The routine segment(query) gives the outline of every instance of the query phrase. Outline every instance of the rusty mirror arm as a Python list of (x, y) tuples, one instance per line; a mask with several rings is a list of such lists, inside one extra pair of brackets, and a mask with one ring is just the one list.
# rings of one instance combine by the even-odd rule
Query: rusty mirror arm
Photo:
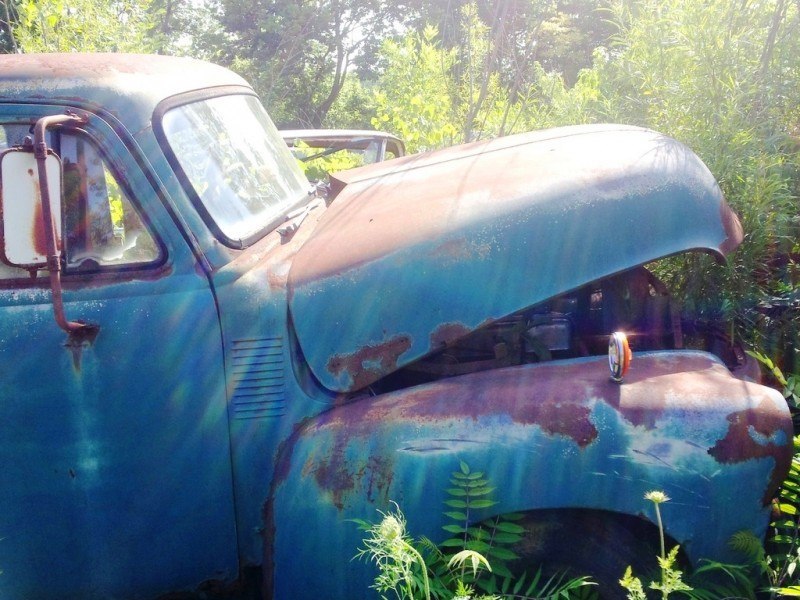
[(72, 336), (93, 338), (98, 330), (98, 326), (76, 321), (70, 321), (65, 317), (61, 281), (61, 254), (54, 224), (50, 194), (46, 170), (46, 161), (49, 151), (46, 140), (46, 132), (48, 128), (58, 127), (69, 124), (78, 125), (85, 123), (87, 118), (73, 114), (67, 114), (43, 117), (36, 122), (34, 129), (33, 151), (36, 160), (41, 200), (43, 225), (47, 251), (47, 265), (52, 294), (54, 315), (57, 323), (62, 329)]

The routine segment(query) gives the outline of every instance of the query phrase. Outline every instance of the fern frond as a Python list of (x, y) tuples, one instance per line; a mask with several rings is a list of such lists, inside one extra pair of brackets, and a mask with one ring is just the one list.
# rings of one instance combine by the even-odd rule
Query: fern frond
[(762, 541), (749, 530), (745, 530), (734, 533), (729, 542), (730, 546), (735, 550), (745, 555), (745, 557), (754, 562), (762, 560), (764, 556), (764, 550)]

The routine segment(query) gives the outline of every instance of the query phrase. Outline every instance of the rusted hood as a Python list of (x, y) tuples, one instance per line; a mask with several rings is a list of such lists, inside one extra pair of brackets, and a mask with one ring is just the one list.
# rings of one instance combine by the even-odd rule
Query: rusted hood
[(338, 392), (359, 389), (487, 323), (594, 280), (660, 257), (691, 249), (702, 249), (722, 255), (736, 247), (742, 238), (741, 228), (708, 169), (687, 147), (661, 134), (633, 127), (606, 125), (562, 128), (498, 139), (401, 159), (339, 174), (333, 183), (338, 196), (296, 258), (289, 274), (290, 311), (301, 348), (314, 374), (327, 387)]

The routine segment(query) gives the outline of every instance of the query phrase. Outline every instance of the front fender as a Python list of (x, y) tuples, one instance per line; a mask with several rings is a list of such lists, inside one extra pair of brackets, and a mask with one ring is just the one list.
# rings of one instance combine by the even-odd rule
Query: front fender
[(638, 355), (624, 385), (610, 382), (604, 358), (576, 359), (477, 373), (357, 401), (333, 409), (304, 424), (285, 445), (266, 511), (266, 572), (274, 581), (275, 598), (306, 598), (325, 590), (325, 597), (357, 598), (365, 595), (374, 567), (352, 561), (362, 534), (348, 518), (380, 520), (376, 509), (385, 510), (396, 500), (406, 515), (411, 533), (440, 540), (450, 475), (462, 460), (486, 474), (496, 488), (494, 513), (552, 508), (587, 508), (636, 515), (648, 512), (643, 495), (656, 488), (673, 498), (663, 509), (667, 528), (693, 562), (700, 558), (725, 559), (728, 537), (742, 528), (763, 536), (769, 515), (768, 503), (788, 470), (791, 458), (791, 421), (785, 401), (775, 390), (736, 379), (714, 356), (701, 352), (673, 351)]

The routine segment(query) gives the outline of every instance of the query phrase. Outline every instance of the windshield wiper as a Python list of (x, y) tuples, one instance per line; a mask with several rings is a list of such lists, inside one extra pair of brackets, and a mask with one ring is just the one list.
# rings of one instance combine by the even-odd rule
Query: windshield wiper
[(311, 211), (321, 205), (323, 201), (319, 197), (315, 201), (311, 201), (303, 207), (286, 215), (287, 223), (280, 227), (277, 230), (281, 237), (283, 242), (287, 241), (297, 230)]

